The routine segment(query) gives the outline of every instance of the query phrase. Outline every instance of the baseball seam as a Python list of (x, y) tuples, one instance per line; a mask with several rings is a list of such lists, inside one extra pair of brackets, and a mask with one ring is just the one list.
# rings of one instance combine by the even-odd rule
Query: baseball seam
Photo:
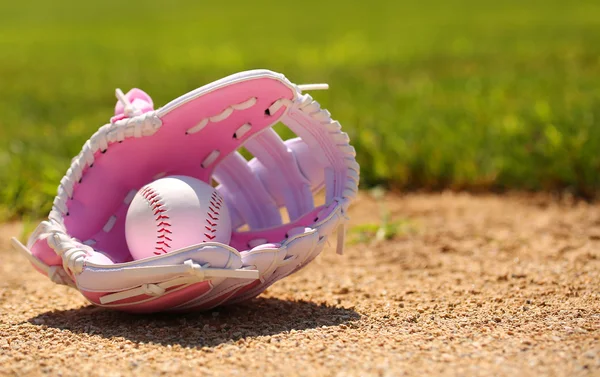
[(172, 235), (170, 219), (161, 197), (158, 192), (154, 191), (150, 186), (146, 186), (140, 193), (147, 203), (154, 215), (157, 228), (157, 235), (154, 254), (157, 255), (161, 255), (167, 253), (167, 249), (171, 248), (170, 242), (172, 241), (171, 235)]
[(216, 238), (216, 234), (217, 228), (219, 222), (221, 207), (222, 209), (223, 200), (221, 196), (214, 190), (210, 198), (206, 219), (206, 223), (209, 225), (205, 225), (205, 230), (204, 236), (211, 241)]

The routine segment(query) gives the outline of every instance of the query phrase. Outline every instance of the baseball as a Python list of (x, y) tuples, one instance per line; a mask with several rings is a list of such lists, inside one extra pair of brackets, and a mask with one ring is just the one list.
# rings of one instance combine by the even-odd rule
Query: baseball
[(160, 255), (202, 242), (216, 242), (228, 244), (231, 237), (231, 223), (227, 207), (219, 193), (210, 185), (193, 177), (183, 176), (169, 176), (154, 181), (139, 190), (129, 206), (125, 222), (126, 241), (132, 257), (136, 260)]

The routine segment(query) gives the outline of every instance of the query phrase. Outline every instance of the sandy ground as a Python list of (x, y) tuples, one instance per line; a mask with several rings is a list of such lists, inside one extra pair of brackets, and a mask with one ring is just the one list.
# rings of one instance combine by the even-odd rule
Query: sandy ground
[[(474, 196), (454, 194), (387, 197), (383, 207), (364, 193), (352, 210), (353, 240), (342, 258), (330, 246), (310, 267), (270, 288), (265, 294), (247, 304), (196, 314), (136, 316), (90, 307), (76, 291), (50, 283), (7, 246), (6, 236), (20, 233), (18, 223), (1, 227), (0, 255), (0, 375), (103, 376), (140, 375), (207, 376), (218, 375), (263, 376), (281, 375), (374, 376), (418, 375), (423, 376), (481, 375), (570, 376), (600, 374), (600, 204), (558, 202), (546, 196)], [(391, 241), (375, 241), (356, 232), (379, 223), (383, 208), (397, 225)]]

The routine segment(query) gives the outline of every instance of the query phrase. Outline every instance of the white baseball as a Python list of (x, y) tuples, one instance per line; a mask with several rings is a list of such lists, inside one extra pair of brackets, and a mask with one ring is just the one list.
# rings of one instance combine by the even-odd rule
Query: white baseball
[(187, 176), (169, 176), (154, 181), (140, 189), (129, 206), (125, 223), (126, 240), (132, 257), (136, 260), (160, 255), (202, 242), (216, 242), (228, 244), (231, 237), (231, 222), (228, 210), (225, 203), (220, 195), (212, 186), (195, 178)]

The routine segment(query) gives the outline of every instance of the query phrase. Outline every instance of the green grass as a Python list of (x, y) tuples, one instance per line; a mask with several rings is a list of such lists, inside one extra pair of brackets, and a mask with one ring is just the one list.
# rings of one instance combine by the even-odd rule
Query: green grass
[(59, 181), (84, 141), (112, 115), (114, 88), (140, 87), (150, 93), (158, 105), (204, 84), (240, 70), (264, 68), (280, 71), (296, 83), (329, 82), (331, 90), (313, 94), (343, 124), (357, 150), (364, 186), (379, 184), (398, 189), (488, 189), (567, 190), (591, 198), (600, 191), (600, 2), (595, 0), (565, 1), (526, 1), (422, 0), (413, 2), (393, 1), (313, 1), (290, 2), (244, 1), (104, 1), (100, 2), (27, 0), (19, 2), (0, 1), (0, 218), (46, 216)]
[(347, 242), (352, 244), (379, 242), (391, 240), (397, 237), (406, 235), (410, 233), (414, 233), (419, 226), (410, 219), (402, 218), (393, 220), (385, 199), (385, 190), (378, 186), (369, 190), (369, 194), (377, 203), (377, 210), (379, 213), (379, 221), (375, 223), (362, 223), (351, 227), (348, 231), (349, 236)]

